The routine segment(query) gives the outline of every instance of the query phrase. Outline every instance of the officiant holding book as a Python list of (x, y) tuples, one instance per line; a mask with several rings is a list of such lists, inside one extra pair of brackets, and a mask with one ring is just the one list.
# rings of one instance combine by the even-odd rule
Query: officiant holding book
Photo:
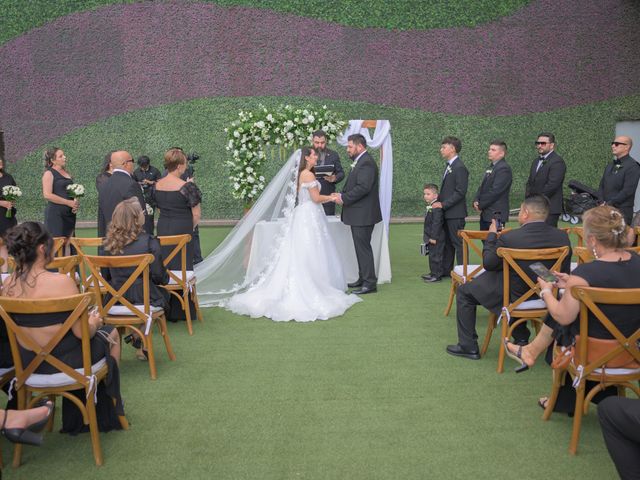
[[(326, 133), (322, 130), (318, 130), (313, 133), (312, 139), (313, 145), (318, 155), (318, 159), (315, 168), (316, 177), (319, 182), (321, 187), (320, 192), (321, 195), (332, 195), (336, 190), (336, 185), (343, 180), (345, 175), (339, 159), (338, 153), (327, 148), (327, 138)], [(335, 203), (331, 202), (322, 204), (326, 215), (330, 216), (335, 215)]]

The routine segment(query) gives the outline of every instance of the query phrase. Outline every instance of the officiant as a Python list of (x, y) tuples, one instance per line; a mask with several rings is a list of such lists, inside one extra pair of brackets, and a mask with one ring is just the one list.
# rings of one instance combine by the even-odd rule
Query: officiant
[[(318, 130), (313, 133), (312, 139), (313, 145), (318, 155), (318, 159), (315, 169), (317, 178), (321, 186), (320, 195), (330, 195), (336, 191), (336, 185), (343, 180), (345, 175), (339, 159), (338, 153), (327, 148), (327, 138), (326, 133), (322, 130)], [(323, 204), (325, 215), (334, 216), (336, 207), (334, 202), (328, 202)]]

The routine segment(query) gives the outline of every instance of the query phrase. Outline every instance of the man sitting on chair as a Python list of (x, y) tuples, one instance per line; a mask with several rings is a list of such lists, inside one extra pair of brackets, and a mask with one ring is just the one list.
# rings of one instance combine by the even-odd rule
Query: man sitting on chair
[[(471, 282), (459, 286), (457, 292), (457, 320), (458, 344), (447, 346), (446, 350), (449, 354), (478, 360), (480, 357), (475, 326), (476, 322), (476, 306), (481, 305), (493, 313), (499, 314), (502, 307), (503, 295), (503, 259), (496, 254), (499, 247), (526, 249), (556, 248), (571, 245), (567, 233), (545, 223), (550, 208), (548, 199), (541, 195), (535, 195), (523, 200), (518, 217), (521, 228), (506, 232), (498, 238), (496, 223), (494, 219), (489, 228), (489, 234), (483, 248), (483, 267), (485, 271)], [(530, 289), (515, 271), (510, 273), (511, 300), (515, 300)], [(520, 324), (513, 333), (515, 343), (526, 344), (530, 333), (525, 324)], [(571, 253), (563, 261), (561, 271), (569, 274)], [(527, 264), (534, 262), (519, 262), (535, 283), (536, 275), (527, 268)]]

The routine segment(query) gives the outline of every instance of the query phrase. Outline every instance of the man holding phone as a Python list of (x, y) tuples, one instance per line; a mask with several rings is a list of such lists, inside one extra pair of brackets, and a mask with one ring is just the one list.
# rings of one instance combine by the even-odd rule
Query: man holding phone
[[(473, 280), (458, 287), (456, 299), (457, 305), (457, 322), (458, 344), (446, 346), (447, 354), (473, 359), (479, 359), (478, 336), (475, 328), (476, 320), (476, 306), (481, 305), (498, 315), (502, 306), (503, 280), (502, 268), (503, 264), (502, 258), (498, 256), (497, 251), (500, 247), (527, 249), (552, 248), (571, 245), (567, 233), (545, 223), (550, 208), (548, 199), (542, 195), (534, 195), (524, 200), (521, 206), (518, 220), (521, 227), (498, 236), (496, 220), (492, 220), (483, 251), (483, 264), (485, 271)], [(512, 300), (522, 296), (529, 288), (523, 280), (515, 273), (511, 272), (510, 280)], [(527, 344), (530, 333), (524, 322), (513, 331), (514, 343), (522, 345)], [(529, 268), (530, 262), (518, 262), (525, 272), (529, 273), (534, 282), (537, 276)], [(571, 252), (562, 263), (561, 271), (569, 274)]]

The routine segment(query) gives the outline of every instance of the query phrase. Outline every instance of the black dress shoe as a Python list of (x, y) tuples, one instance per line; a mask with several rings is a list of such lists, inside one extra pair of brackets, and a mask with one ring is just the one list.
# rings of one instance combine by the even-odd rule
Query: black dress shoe
[(432, 277), (432, 274), (430, 273), (425, 274), (421, 275), (421, 278), (424, 280), (426, 280)]
[(352, 283), (348, 283), (348, 288), (357, 288), (362, 286), (363, 285), (363, 281), (361, 280), (357, 280), (357, 281)]
[(354, 290), (350, 291), (351, 294), (360, 295), (378, 292), (376, 287), (372, 287), (362, 286), (361, 288)]
[(431, 276), (427, 278), (422, 279), (425, 281), (423, 282), (430, 283), (439, 282), (443, 279), (440, 277)]
[(467, 350), (462, 347), (458, 344), (453, 345), (448, 345), (446, 348), (447, 353), (451, 355), (463, 357), (475, 360), (480, 360), (480, 355), (478, 350)]

